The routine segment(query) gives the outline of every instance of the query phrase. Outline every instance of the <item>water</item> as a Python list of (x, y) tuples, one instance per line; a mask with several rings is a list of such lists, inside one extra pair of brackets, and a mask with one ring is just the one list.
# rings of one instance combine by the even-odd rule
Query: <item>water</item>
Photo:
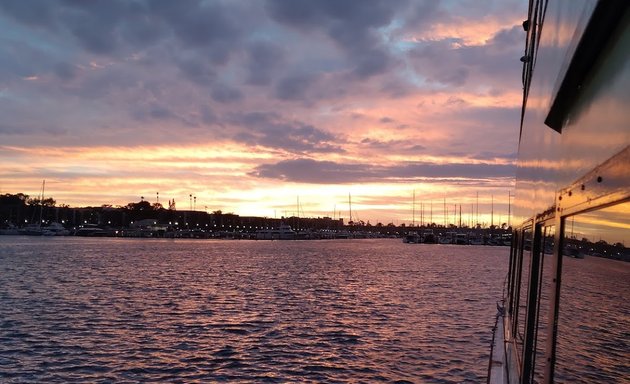
[(508, 263), (508, 248), (404, 244), (399, 240), (277, 241), (231, 241), (0, 237), (0, 382), (125, 382), (148, 381), (197, 382), (237, 381), (242, 382), (417, 382), (452, 383), (485, 381), (492, 327)]

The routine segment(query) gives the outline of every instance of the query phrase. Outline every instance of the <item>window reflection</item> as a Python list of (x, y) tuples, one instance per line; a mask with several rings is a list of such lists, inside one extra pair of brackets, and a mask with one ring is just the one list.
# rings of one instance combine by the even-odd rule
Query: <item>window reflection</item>
[(517, 282), (518, 286), (517, 294), (518, 299), (518, 303), (516, 307), (515, 319), (517, 320), (515, 337), (518, 347), (519, 358), (522, 362), (525, 334), (525, 329), (527, 313), (527, 298), (529, 286), (529, 280), (531, 264), (531, 258), (533, 235), (531, 229), (526, 229), (523, 233), (523, 239), (524, 243), (521, 263), (522, 263), (520, 280)]
[(627, 356), (630, 349), (630, 302), (630, 253), (626, 245), (630, 239), (630, 202), (605, 209), (567, 218), (565, 224), (559, 316), (555, 374), (555, 382), (569, 383), (620, 382), (627, 380), (629, 369)]
[(540, 274), (541, 278), (538, 287), (538, 301), (536, 311), (536, 319), (534, 352), (535, 356), (533, 369), (534, 373), (533, 378), (535, 382), (543, 382), (546, 359), (546, 351), (548, 339), (549, 314), (551, 291), (553, 287), (552, 282), (552, 272), (553, 270), (552, 261), (554, 246), (555, 226), (547, 226), (542, 228), (540, 242), (540, 249), (541, 253), (540, 264)]

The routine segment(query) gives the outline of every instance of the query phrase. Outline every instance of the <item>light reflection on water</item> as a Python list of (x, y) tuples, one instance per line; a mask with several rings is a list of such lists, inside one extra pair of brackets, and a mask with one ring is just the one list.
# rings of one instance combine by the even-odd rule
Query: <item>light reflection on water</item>
[(0, 237), (0, 382), (143, 381), (344, 382), (485, 382), (493, 321), (507, 268), (508, 248), (403, 244), (398, 240), (289, 241), (285, 242), (51, 238)]
[(628, 383), (630, 379), (630, 306), (628, 300), (630, 296), (630, 263), (597, 257), (587, 256), (583, 259), (563, 257), (562, 284), (560, 299), (560, 311), (558, 321), (559, 332), (555, 381), (559, 383)]

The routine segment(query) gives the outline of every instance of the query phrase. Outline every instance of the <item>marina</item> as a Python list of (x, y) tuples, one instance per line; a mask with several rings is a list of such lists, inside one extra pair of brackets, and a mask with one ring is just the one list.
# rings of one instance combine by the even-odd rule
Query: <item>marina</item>
[(146, 0), (97, 2), (35, 1), (30, 6), (7, 0), (0, 7), (0, 103), (0, 383), (216, 383), (428, 383), (553, 384), (628, 383), (630, 347), (630, 3), (626, 0), (506, 0), (499, 2), (363, 0), (359, 1), (205, 0), (179, 4)]

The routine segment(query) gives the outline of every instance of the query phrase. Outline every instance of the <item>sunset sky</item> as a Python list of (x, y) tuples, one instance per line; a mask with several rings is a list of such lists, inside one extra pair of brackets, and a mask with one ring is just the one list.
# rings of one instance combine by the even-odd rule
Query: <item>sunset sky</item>
[(412, 222), (412, 195), (416, 195), (415, 221), (419, 222), (423, 205), (425, 222), (433, 205), (433, 221), (442, 225), (444, 199), (452, 217), (455, 204), (462, 204), (463, 222), (467, 222), (479, 196), (480, 221), (490, 223), (490, 204), (494, 200), (494, 224), (507, 221), (509, 190), (513, 190), (521, 98), (521, 62), (525, 38), (521, 23), (527, 16), (527, 1), (371, 1), (306, 0), (262, 1), (4, 1), (0, 1), (0, 158), (0, 193), (26, 193), (35, 197), (46, 179), (46, 196), (72, 206), (126, 205), (143, 197), (149, 201), (175, 199), (178, 209), (189, 209), (189, 195), (197, 196), (196, 209), (271, 217), (296, 214), (299, 196), (300, 215), (348, 217), (348, 194), (352, 195), (353, 220), (401, 224)]

